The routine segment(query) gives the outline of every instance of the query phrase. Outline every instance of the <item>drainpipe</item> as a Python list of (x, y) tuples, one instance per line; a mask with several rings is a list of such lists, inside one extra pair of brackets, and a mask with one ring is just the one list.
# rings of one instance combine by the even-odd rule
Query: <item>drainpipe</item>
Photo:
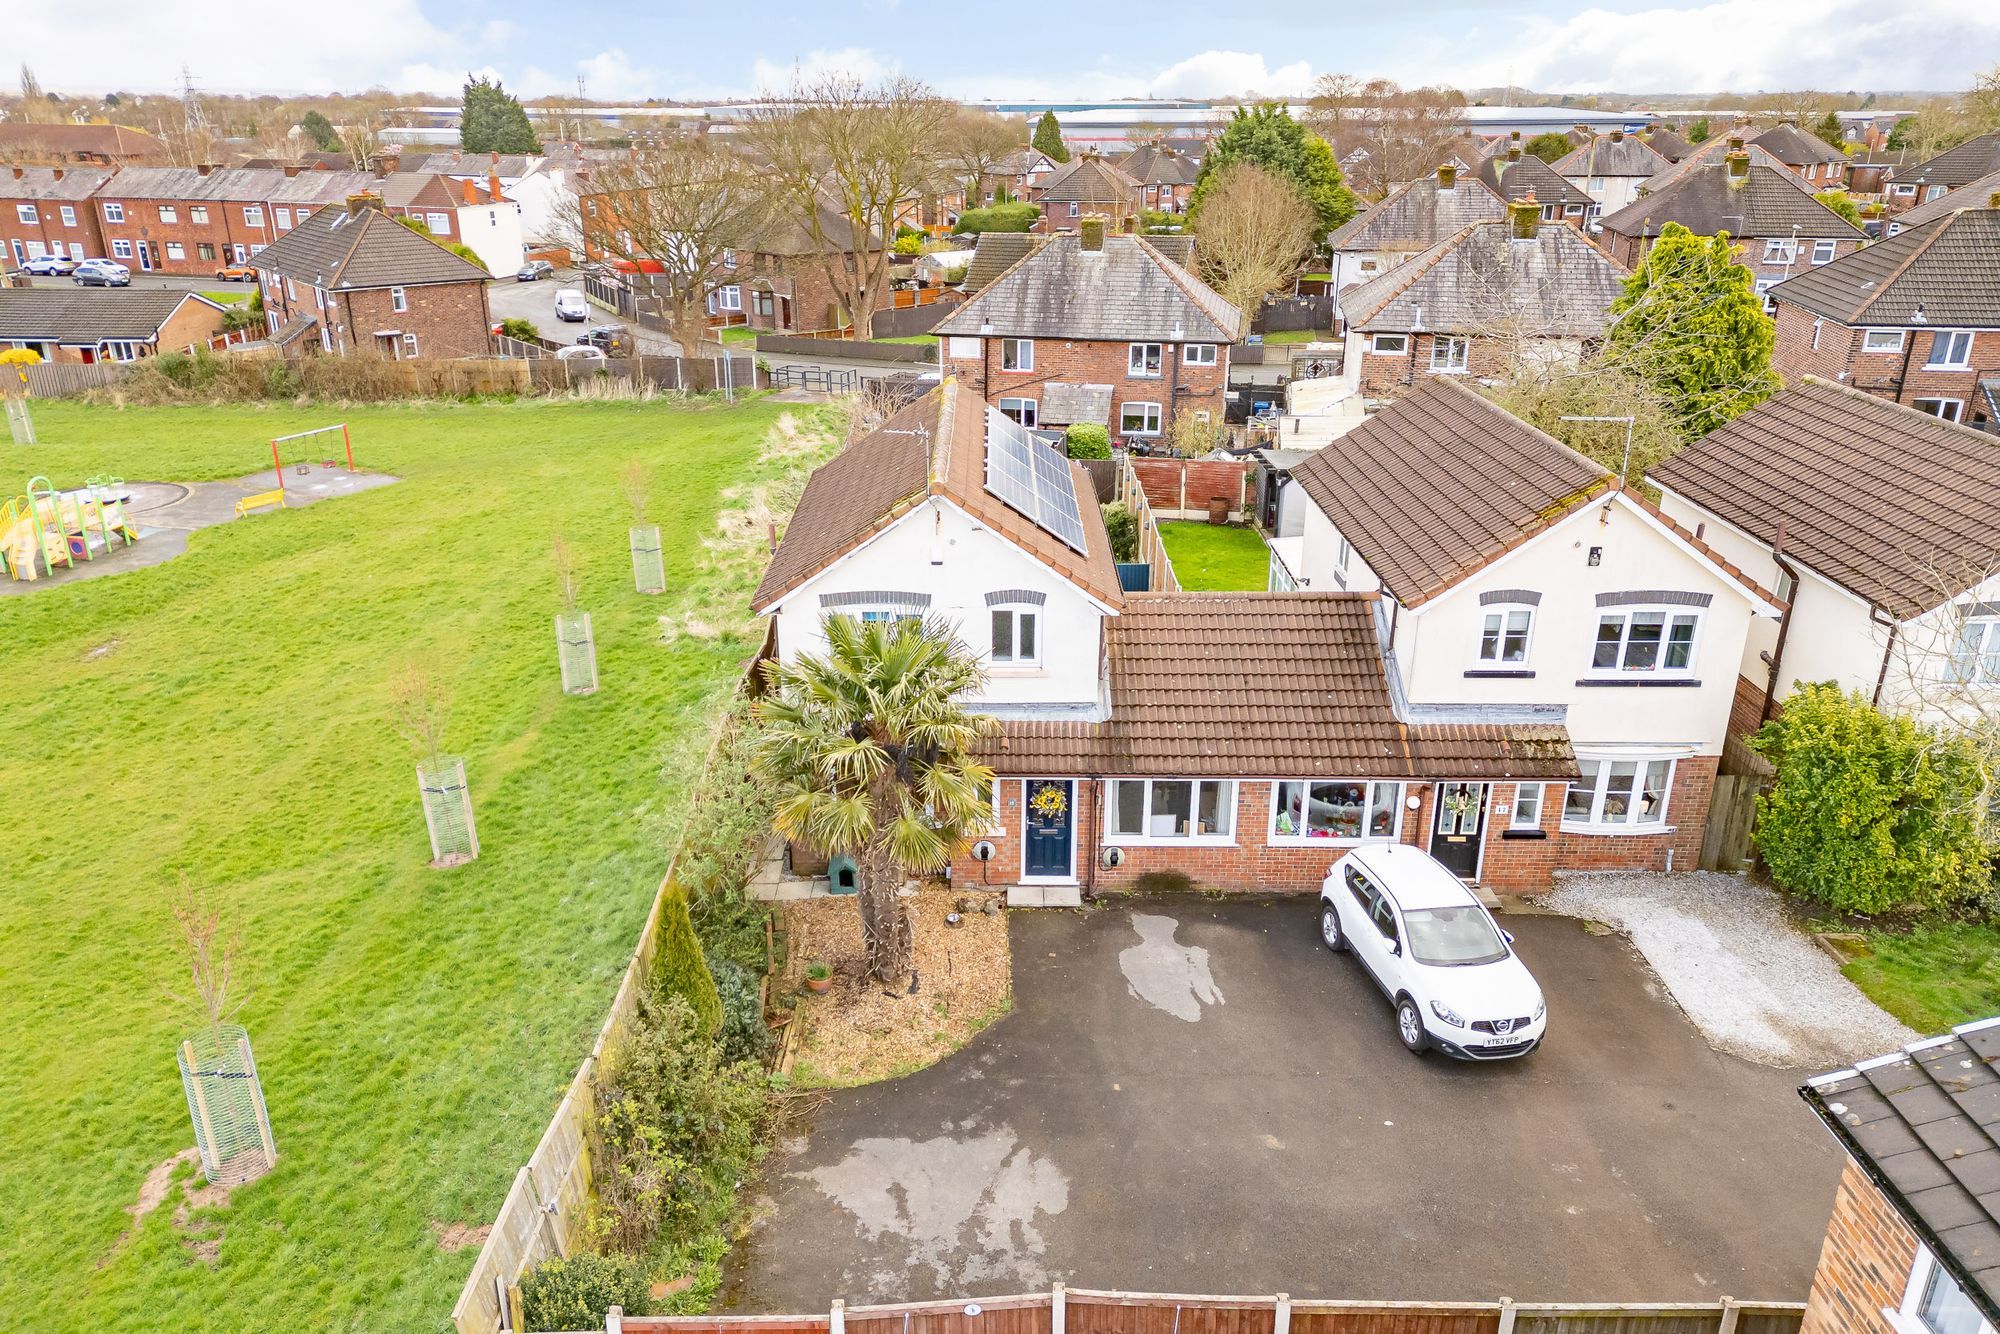
[(1781, 519), (1778, 524), (1773, 545), (1773, 559), (1777, 568), (1792, 580), (1792, 595), (1781, 615), (1779, 632), (1771, 655), (1764, 698), (1760, 713), (1760, 723), (1770, 721), (1784, 652), (1792, 619), (1792, 610), (1800, 584), (1798, 572), (1784, 556), (1785, 522)]
[(1895, 385), (1894, 396), (1891, 401), (1899, 404), (1903, 403), (1903, 395), (1918, 330), (1914, 327), (1905, 330), (1905, 348)]
[[(1083, 893), (1086, 898), (1095, 901), (1095, 874), (1099, 864), (1103, 824), (1104, 782), (1101, 777), (1093, 779), (1085, 777), (1078, 780), (1077, 787), (1080, 794), (1086, 783), (1094, 784), (1092, 805), (1093, 809)], [(1023, 820), (1024, 829), (1026, 819), (1024, 811)]]
[(1888, 626), (1889, 632), (1881, 665), (1871, 701), (1872, 705), (1879, 707), (1890, 664), (1897, 642), (1901, 623), (1891, 620), (1886, 622), (1880, 618), (1880, 608), (1870, 606), (1870, 621), (1875, 624)]

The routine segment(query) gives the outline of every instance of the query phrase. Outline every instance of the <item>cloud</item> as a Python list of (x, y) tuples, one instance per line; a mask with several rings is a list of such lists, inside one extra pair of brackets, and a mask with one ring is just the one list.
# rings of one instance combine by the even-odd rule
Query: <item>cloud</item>
[[(456, 102), (468, 76), (508, 84), (491, 64), (469, 69), (461, 64), (441, 65), (425, 63), (403, 65), (392, 84), (397, 91), (446, 95)], [(513, 91), (518, 93), (520, 89), (507, 85)]]
[(653, 95), (654, 77), (652, 70), (635, 66), (622, 49), (613, 48), (581, 61), (578, 69), (585, 79), (586, 95), (594, 99), (637, 99)]
[(1302, 94), (1313, 80), (1311, 63), (1302, 60), (1274, 69), (1268, 68), (1262, 54), (1208, 49), (1164, 69), (1150, 81), (1149, 92), (1155, 97), (1228, 97), (1246, 93), (1281, 94)]
[(480, 30), (480, 40), (483, 44), (492, 45), (504, 44), (516, 35), (519, 30), (517, 25), (509, 19), (496, 18), (485, 21)]
[(828, 75), (842, 75), (870, 83), (897, 72), (900, 67), (896, 61), (881, 56), (871, 49), (851, 46), (834, 50), (814, 50), (796, 58), (789, 64), (782, 64), (763, 56), (757, 57), (752, 66), (752, 86), (757, 92), (776, 92), (785, 90), (795, 82), (809, 82)]

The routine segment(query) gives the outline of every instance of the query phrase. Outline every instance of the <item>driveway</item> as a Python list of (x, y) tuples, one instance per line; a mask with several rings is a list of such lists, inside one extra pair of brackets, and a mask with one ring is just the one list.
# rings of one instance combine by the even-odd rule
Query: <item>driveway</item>
[(584, 323), (564, 323), (555, 317), (554, 304), (558, 291), (571, 290), (582, 291), (581, 275), (574, 270), (562, 270), (554, 277), (532, 282), (519, 282), (509, 274), (487, 284), (489, 308), (495, 323), (514, 318), (531, 321), (542, 336), (560, 344), (572, 344), (585, 329), (602, 324), (618, 324), (632, 333), (646, 355), (678, 355), (677, 343), (593, 304), (588, 318)]
[(1060, 1281), (1091, 1288), (1383, 1299), (1652, 1300), (1804, 1297), (1830, 1209), (1841, 1156), (1794, 1096), (1799, 1077), (1711, 1051), (1623, 941), (1554, 915), (1506, 919), (1550, 1000), (1548, 1045), (1524, 1061), (1485, 1067), (1408, 1056), (1394, 1040), (1389, 1009), (1351, 957), (1331, 958), (1317, 940), (1311, 900), (1213, 900), (1192, 896), (1127, 900), (1093, 912), (1012, 915), (1016, 1011), (945, 1062), (905, 1079), (840, 1093), (765, 1165), (758, 1220), (730, 1259), (723, 1302), (740, 1311), (820, 1310), (836, 1296), (854, 1303), (1022, 1292)]

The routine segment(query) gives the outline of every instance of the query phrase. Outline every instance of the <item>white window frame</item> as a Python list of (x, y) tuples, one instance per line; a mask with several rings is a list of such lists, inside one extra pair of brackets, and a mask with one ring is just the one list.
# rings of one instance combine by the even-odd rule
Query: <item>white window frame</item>
[[(1588, 784), (1565, 784), (1560, 828), (1565, 832), (1622, 835), (1652, 835), (1672, 830), (1667, 820), (1679, 756), (1654, 753), (1606, 754), (1578, 754), (1579, 766), (1596, 766)], [(1607, 818), (1605, 808), (1615, 765), (1633, 765), (1625, 815)], [(1639, 809), (1651, 765), (1665, 764), (1665, 779), (1661, 786), (1658, 810), (1641, 819)], [(1589, 810), (1582, 819), (1571, 815), (1570, 797), (1582, 789), (1590, 792)]]
[[(1162, 434), (1164, 420), (1161, 403), (1129, 400), (1120, 405), (1119, 432), (1121, 436), (1153, 437)], [(1127, 417), (1137, 409), (1143, 425), (1136, 427), (1127, 425)]]
[(275, 207), (274, 212), (275, 225), (282, 229), (289, 229), (293, 226), (291, 209), (287, 207)]
[(131, 241), (127, 239), (114, 239), (111, 243), (112, 257), (119, 260), (129, 260), (133, 258), (133, 246)]
[(244, 224), (248, 227), (262, 229), (264, 225), (264, 214), (261, 206), (243, 206), (243, 213)]
[(1789, 265), (1795, 262), (1797, 257), (1797, 238), (1786, 238), (1767, 238), (1763, 259), (1763, 263)]
[[(989, 605), (989, 629), (1003, 617), (1009, 620), (1009, 637), (1011, 646), (1008, 657), (999, 655), (996, 635), (989, 640), (989, 660), (994, 667), (1001, 669), (1039, 669), (1043, 666), (1045, 647), (1043, 605), (1025, 602), (1004, 602)], [(1021, 628), (1024, 622), (1032, 625), (1033, 652), (1027, 655), (1020, 654)]]
[(103, 205), (105, 221), (112, 223), (123, 223), (125, 219), (124, 206), (118, 202), (107, 202)]
[[(1478, 641), (1475, 647), (1475, 659), (1481, 668), (1505, 670), (1526, 670), (1531, 661), (1537, 607), (1519, 601), (1482, 606)], [(1522, 635), (1522, 652), (1519, 659), (1510, 661), (1505, 656), (1506, 641), (1515, 633), (1508, 628), (1510, 618), (1517, 614), (1525, 616), (1527, 623)], [(1498, 618), (1498, 625), (1491, 631), (1495, 635), (1494, 656), (1487, 656), (1487, 621)]]
[(1163, 345), (1156, 342), (1133, 342), (1128, 345), (1128, 378), (1156, 379), (1162, 377), (1165, 358)]
[[(1348, 847), (1371, 843), (1393, 843), (1401, 840), (1406, 803), (1406, 788), (1401, 781), (1313, 777), (1303, 778), (1276, 778), (1271, 780), (1270, 811), (1266, 834), (1270, 846), (1293, 847), (1315, 846)], [(1298, 831), (1280, 832), (1280, 819), (1287, 813), (1283, 790), (1287, 784), (1305, 784), (1305, 801), (1310, 804), (1312, 787), (1316, 785), (1345, 784), (1362, 787), (1363, 793), (1361, 836), (1351, 837)], [(1367, 834), (1376, 814), (1385, 809), (1391, 812), (1391, 831), (1386, 834)], [(1377, 804), (1384, 786), (1391, 791), (1386, 805)]]
[[(1941, 330), (1933, 333), (1930, 350), (1923, 368), (1943, 370), (1964, 370), (1970, 368), (1974, 334), (1968, 330)], [(1941, 355), (1951, 358), (1941, 360)]]
[(1080, 202), (1070, 202), (1068, 205), (1068, 217), (1077, 219), (1080, 215)]
[(1509, 830), (1539, 830), (1546, 799), (1546, 784), (1522, 782), (1516, 784), (1514, 799), (1509, 808)]
[[(1591, 628), (1589, 658), (1585, 676), (1599, 680), (1674, 679), (1692, 677), (1701, 645), (1705, 608), (1680, 605), (1635, 605), (1597, 607), (1597, 623)], [(1655, 614), (1663, 616), (1655, 664), (1649, 667), (1629, 667), (1622, 665), (1632, 646), (1631, 632), (1634, 617)], [(1683, 618), (1693, 620), (1685, 665), (1668, 667), (1665, 662), (1674, 620)], [(1597, 667), (1595, 660), (1604, 621), (1621, 620), (1617, 666)]]
[(1190, 343), (1182, 346), (1182, 361), (1185, 366), (1214, 366), (1218, 363), (1217, 348), (1215, 344), (1195, 344)]
[[(1864, 330), (1860, 351), (1864, 353), (1901, 353), (1904, 343), (1905, 331), (1899, 330)], [(1890, 340), (1884, 345), (1878, 345), (1882, 340)]]
[(171, 261), (185, 261), (185, 245), (177, 241), (168, 241), (164, 243), (165, 258)]
[(433, 212), (427, 211), (424, 216), (424, 221), (427, 228), (433, 235), (442, 237), (452, 235), (451, 216), (448, 212)]
[(408, 309), (406, 288), (399, 286), (389, 288), (392, 310), (397, 313), (406, 313)]
[[(1919, 1244), (1902, 1300), (1896, 1308), (1883, 1308), (1882, 1315), (1899, 1334), (1939, 1334), (1938, 1328), (1923, 1316), (1923, 1307), (1933, 1282), (1939, 1280), (1951, 1284), (1963, 1301), (1963, 1293), (1952, 1276), (1940, 1266), (1929, 1247)], [(1981, 1317), (1977, 1326), (1978, 1334), (1993, 1334), (1992, 1325)]]
[(1378, 333), (1370, 336), (1369, 351), (1374, 354), (1403, 356), (1408, 354), (1410, 344), (1409, 335), (1404, 333)]
[(1816, 239), (1813, 243), (1813, 248), (1810, 259), (1810, 263), (1815, 266), (1823, 265), (1831, 262), (1836, 258), (1837, 242), (1832, 239)]
[(1039, 403), (1037, 399), (1025, 397), (1003, 396), (996, 401), (997, 409), (1026, 429), (1036, 429), (1039, 424)]
[(718, 287), (715, 292), (718, 311), (741, 312), (741, 286), (732, 284)]
[(16, 203), (17, 220), (22, 224), (35, 224), (39, 222), (39, 217), (36, 206), (31, 203)]
[[(1469, 337), (1434, 335), (1429, 369), (1435, 374), (1463, 374), (1469, 371)], [(1441, 351), (1444, 355), (1442, 362), (1440, 358)]]
[(207, 206), (191, 205), (190, 210), (190, 223), (204, 225), (210, 221)]
[(1034, 368), (1034, 340), (1023, 338), (1001, 338), (1000, 370), (1004, 373), (1017, 374), (1033, 373)]
[(77, 220), (75, 208), (69, 205), (61, 205), (60, 210), (60, 216), (62, 224), (67, 227), (77, 226)]
[(178, 209), (175, 205), (158, 205), (159, 222), (163, 224), (178, 224)]
[(406, 332), (401, 334), (401, 340), (404, 357), (413, 358), (420, 356), (419, 336), (413, 332)]
[(1963, 400), (1933, 396), (1925, 396), (1911, 399), (1911, 406), (1915, 409), (1943, 420), (1956, 423), (1962, 420), (1964, 405)]
[(105, 359), (122, 363), (136, 362), (142, 355), (143, 344), (137, 340), (105, 340), (100, 346), (101, 356)]
[[(1943, 664), (1942, 679), (1950, 683), (1987, 686), (2000, 685), (2000, 617), (1986, 616), (1961, 617), (1953, 628), (1950, 645)], [(1966, 652), (1970, 640), (1970, 653)]]
[[(1236, 846), (1237, 802), (1236, 781), (1231, 779), (1161, 777), (1156, 778), (1105, 779), (1103, 788), (1105, 844), (1120, 846)], [(1143, 813), (1144, 827), (1150, 831), (1154, 826), (1153, 794), (1155, 784), (1181, 782), (1191, 784), (1189, 824), (1194, 824), (1194, 814), (1201, 809), (1201, 787), (1211, 784), (1222, 789), (1222, 808), (1230, 812), (1231, 833), (1131, 834), (1117, 832), (1115, 826), (1118, 815), (1118, 784), (1139, 783), (1145, 786)]]
[(724, 269), (733, 270), (738, 267), (735, 250), (726, 247), (721, 250), (721, 265)]

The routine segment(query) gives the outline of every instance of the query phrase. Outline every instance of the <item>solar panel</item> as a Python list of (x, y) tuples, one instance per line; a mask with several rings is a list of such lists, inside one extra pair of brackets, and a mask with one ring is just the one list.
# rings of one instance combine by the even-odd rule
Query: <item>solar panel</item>
[(1003, 502), (1079, 553), (1087, 554), (1081, 514), (1068, 461), (1059, 450), (1036, 441), (1025, 429), (991, 406), (986, 407), (986, 489)]

